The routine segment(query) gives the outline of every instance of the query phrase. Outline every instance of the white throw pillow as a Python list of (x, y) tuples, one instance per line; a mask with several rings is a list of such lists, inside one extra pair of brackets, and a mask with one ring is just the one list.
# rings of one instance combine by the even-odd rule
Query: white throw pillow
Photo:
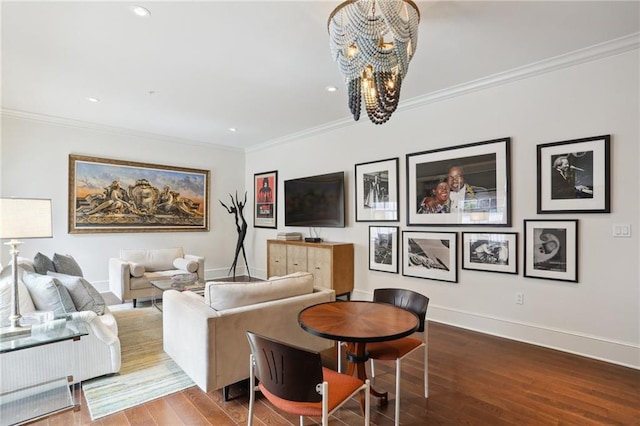
[(38, 311), (54, 311), (54, 315), (63, 315), (67, 313), (77, 311), (68, 290), (55, 278), (51, 276), (37, 274), (26, 271), (23, 274), (23, 281), (28, 290), (34, 305)]
[(55, 273), (49, 271), (48, 275), (56, 278), (68, 290), (75, 307), (77, 311), (84, 311), (89, 310), (93, 311), (98, 315), (104, 315), (106, 304), (100, 293), (84, 278), (77, 276)]
[[(0, 273), (0, 324), (4, 326), (9, 324), (8, 319), (11, 314), (11, 311), (13, 280), (11, 265), (6, 265)], [(35, 311), (36, 309), (32, 301), (28, 290), (20, 278), (24, 270), (19, 266), (18, 275), (18, 287), (19, 309), (22, 315)]]
[(143, 264), (133, 262), (129, 262), (130, 274), (133, 277), (138, 278), (143, 276), (146, 270)]
[(173, 266), (177, 269), (192, 273), (196, 272), (198, 268), (198, 264), (196, 261), (184, 259), (185, 258), (176, 258), (173, 262)]

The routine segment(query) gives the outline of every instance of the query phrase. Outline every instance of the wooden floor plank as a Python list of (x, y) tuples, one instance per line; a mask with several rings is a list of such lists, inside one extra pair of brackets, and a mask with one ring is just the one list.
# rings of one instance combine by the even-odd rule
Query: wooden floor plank
[[(640, 426), (640, 371), (557, 351), (432, 322), (429, 327), (429, 399), (424, 399), (422, 372), (423, 353), (420, 349), (403, 362), (401, 388), (401, 425), (408, 426), (473, 424), (478, 425), (626, 425)], [(62, 413), (34, 423), (38, 426), (51, 426), (68, 424), (109, 426), (144, 425), (247, 425), (248, 397), (241, 387), (233, 386), (231, 400), (224, 402), (220, 390), (205, 393), (194, 387), (92, 422), (83, 401), (82, 411)], [(374, 397), (371, 402), (371, 425), (376, 426), (392, 426), (394, 422), (395, 386), (395, 363), (377, 362), (375, 387), (389, 392), (389, 405), (380, 407)], [(255, 426), (298, 426), (298, 417), (280, 412), (258, 393), (254, 422)], [(331, 426), (349, 426), (362, 424), (362, 416), (355, 399), (329, 419)], [(332, 368), (336, 367), (335, 350), (322, 353), (323, 363)], [(318, 424), (318, 419), (305, 419), (305, 424)]]

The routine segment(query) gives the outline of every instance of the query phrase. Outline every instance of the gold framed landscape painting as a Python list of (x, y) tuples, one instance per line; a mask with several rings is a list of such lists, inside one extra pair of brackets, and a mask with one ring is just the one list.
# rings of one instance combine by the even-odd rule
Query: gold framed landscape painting
[(69, 206), (68, 217), (69, 233), (165, 232), (194, 231), (209, 231), (209, 199), (210, 171), (204, 170), (84, 156), (70, 154), (69, 159)]

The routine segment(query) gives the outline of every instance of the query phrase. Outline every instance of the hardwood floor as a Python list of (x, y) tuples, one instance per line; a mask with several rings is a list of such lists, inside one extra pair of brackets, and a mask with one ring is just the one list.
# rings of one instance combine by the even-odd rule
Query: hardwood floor
[[(429, 326), (429, 397), (426, 401), (422, 395), (422, 354), (420, 350), (403, 363), (401, 406), (401, 424), (406, 426), (474, 424), (485, 425), (640, 425), (640, 371), (569, 354), (431, 322)], [(231, 388), (232, 401), (223, 402), (221, 391), (205, 393), (194, 387), (92, 422), (85, 405), (77, 412), (65, 412), (34, 423), (38, 425), (219, 425), (247, 425), (248, 398), (237, 385)], [(376, 363), (376, 388), (389, 390), (389, 404), (381, 408), (372, 400), (371, 425), (392, 426), (395, 399), (393, 363)], [(259, 396), (253, 425), (298, 425), (298, 418), (275, 411), (263, 397)], [(363, 423), (358, 404), (354, 399), (331, 418), (330, 425), (358, 425)], [(325, 358), (327, 365), (335, 367), (335, 352), (328, 352)], [(318, 424), (318, 419), (305, 418), (305, 424)]]

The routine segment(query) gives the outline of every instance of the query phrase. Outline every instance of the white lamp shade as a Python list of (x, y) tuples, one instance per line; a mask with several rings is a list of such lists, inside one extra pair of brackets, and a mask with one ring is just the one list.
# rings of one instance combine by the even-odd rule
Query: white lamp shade
[(52, 228), (51, 199), (1, 198), (0, 198), (0, 238), (13, 239), (42, 238), (47, 238), (52, 237)]

